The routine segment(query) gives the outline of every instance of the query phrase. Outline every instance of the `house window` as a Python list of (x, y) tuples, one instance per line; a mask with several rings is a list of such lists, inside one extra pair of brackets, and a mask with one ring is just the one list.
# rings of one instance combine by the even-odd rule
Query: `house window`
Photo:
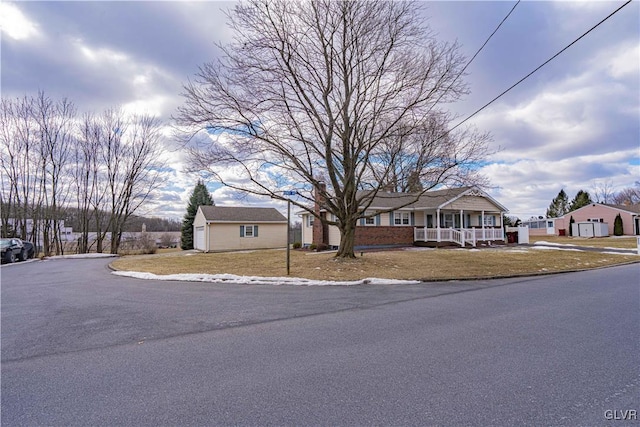
[(307, 215), (307, 227), (312, 227), (314, 223), (314, 218), (316, 218), (312, 215)]
[(485, 215), (484, 218), (484, 225), (487, 226), (493, 226), (496, 224), (494, 215)]
[(443, 224), (444, 228), (453, 228), (454, 224), (454, 215), (452, 214), (444, 214), (444, 220)]
[[(368, 226), (372, 226), (376, 225), (376, 220), (375, 216), (370, 216), (372, 217), (365, 217), (364, 220), (364, 224)], [(365, 215), (372, 215), (372, 212), (365, 212)]]
[(241, 225), (240, 228), (240, 237), (252, 238), (253, 237), (258, 237), (258, 225)]
[(395, 212), (394, 215), (394, 225), (409, 225), (410, 223), (410, 213), (408, 212)]

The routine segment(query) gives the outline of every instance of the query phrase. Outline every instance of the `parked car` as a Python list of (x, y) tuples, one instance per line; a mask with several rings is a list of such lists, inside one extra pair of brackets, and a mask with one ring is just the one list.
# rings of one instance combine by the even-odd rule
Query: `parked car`
[(27, 253), (27, 258), (25, 259), (31, 259), (35, 257), (35, 248), (33, 244), (33, 243), (27, 241), (21, 240), (23, 246)]
[(22, 261), (27, 259), (28, 253), (28, 249), (25, 248), (23, 243), (20, 239), (14, 238), (2, 238), (0, 240), (1, 258), (2, 262), (8, 263), (12, 263), (18, 260)]

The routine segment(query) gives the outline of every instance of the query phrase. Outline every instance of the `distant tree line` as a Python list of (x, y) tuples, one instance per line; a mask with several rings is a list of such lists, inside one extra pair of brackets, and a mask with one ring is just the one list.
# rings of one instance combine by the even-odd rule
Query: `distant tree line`
[(3, 97), (0, 106), (0, 166), (2, 174), (0, 185), (0, 202), (2, 206), (0, 225), (4, 233), (11, 232), (18, 237), (34, 242), (47, 255), (63, 253), (62, 222), (70, 221), (69, 212), (74, 209), (73, 221), (74, 231), (80, 233), (77, 252), (84, 253), (90, 251), (89, 232), (96, 233), (96, 250), (103, 253), (106, 234), (111, 233), (109, 250), (113, 254), (118, 252), (123, 232), (132, 216), (158, 187), (162, 171), (160, 136), (161, 122), (155, 117), (148, 115), (127, 115), (119, 108), (112, 108), (99, 113), (79, 114), (73, 102), (67, 99), (55, 100), (40, 92), (36, 95), (12, 99)]

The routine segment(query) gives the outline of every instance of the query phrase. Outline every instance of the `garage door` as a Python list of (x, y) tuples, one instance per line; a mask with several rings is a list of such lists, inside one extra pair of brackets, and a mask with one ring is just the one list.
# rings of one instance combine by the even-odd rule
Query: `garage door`
[(594, 224), (590, 223), (580, 223), (578, 224), (579, 228), (579, 234), (577, 234), (581, 237), (594, 237), (595, 235), (594, 231), (595, 227)]
[(200, 226), (202, 227), (195, 227), (194, 246), (195, 249), (202, 250), (206, 250), (205, 245), (205, 239), (204, 226)]

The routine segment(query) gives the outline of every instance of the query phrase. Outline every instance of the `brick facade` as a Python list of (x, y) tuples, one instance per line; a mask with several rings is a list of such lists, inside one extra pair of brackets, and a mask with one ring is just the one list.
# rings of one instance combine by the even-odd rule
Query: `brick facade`
[(414, 242), (414, 226), (357, 226), (355, 234), (355, 246), (369, 246), (392, 245), (412, 245)]
[(315, 189), (315, 200), (314, 209), (315, 217), (312, 229), (312, 238), (313, 243), (319, 247), (322, 246), (327, 245), (329, 241), (328, 234), (328, 226), (322, 223), (322, 221), (318, 218), (326, 213), (321, 213), (321, 206), (323, 201), (322, 192), (326, 191), (326, 186), (324, 183), (320, 183), (318, 188)]

